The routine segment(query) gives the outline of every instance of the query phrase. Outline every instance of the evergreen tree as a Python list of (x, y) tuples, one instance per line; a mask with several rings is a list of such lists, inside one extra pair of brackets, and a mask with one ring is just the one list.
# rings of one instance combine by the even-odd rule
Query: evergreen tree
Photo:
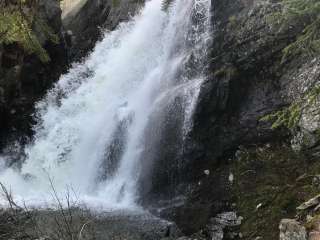
[(282, 0), (283, 8), (281, 12), (275, 15), (275, 19), (280, 22), (284, 26), (289, 26), (296, 23), (303, 23), (303, 28), (302, 32), (298, 35), (295, 41), (286, 47), (283, 51), (283, 61), (292, 56), (299, 54), (307, 54), (311, 56), (319, 54), (320, 50), (320, 0)]
[(37, 16), (37, 11), (39, 0), (0, 0), (0, 44), (9, 44), (16, 43), (29, 54), (35, 54), (39, 57), (42, 62), (48, 62), (50, 59), (46, 51), (42, 46), (33, 30), (36, 27), (42, 31), (49, 40), (55, 43), (58, 43), (59, 39), (48, 24)]

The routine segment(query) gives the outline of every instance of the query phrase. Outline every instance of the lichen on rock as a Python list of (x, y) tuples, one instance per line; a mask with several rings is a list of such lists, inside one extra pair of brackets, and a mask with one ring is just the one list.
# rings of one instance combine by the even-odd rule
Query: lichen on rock
[(281, 222), (279, 227), (280, 231), (280, 235), (279, 240), (307, 240), (307, 235), (306, 230), (303, 225), (302, 227), (297, 221), (290, 219), (283, 219)]

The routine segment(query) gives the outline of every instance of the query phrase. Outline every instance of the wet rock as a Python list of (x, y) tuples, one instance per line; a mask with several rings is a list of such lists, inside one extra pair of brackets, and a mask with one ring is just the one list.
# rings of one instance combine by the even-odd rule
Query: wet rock
[(296, 220), (290, 219), (284, 219), (282, 220), (281, 220), (279, 228), (280, 230), (280, 240), (307, 240), (307, 233), (305, 227), (299, 224)]
[(199, 231), (204, 228), (209, 220), (210, 216), (211, 204), (197, 203), (189, 204), (185, 204), (180, 206), (172, 206), (162, 210), (159, 214), (162, 218), (168, 219), (176, 223), (179, 229), (186, 235), (190, 235), (194, 233)]
[[(225, 233), (227, 228), (228, 229), (241, 225), (241, 223), (243, 219), (241, 216), (239, 218), (235, 212), (226, 212), (224, 213), (218, 214), (218, 215), (210, 220), (210, 225), (209, 223), (208, 227), (210, 234), (210, 236), (212, 240), (220, 240), (224, 239)], [(235, 233), (231, 231), (228, 231), (228, 233), (229, 237), (234, 236), (238, 236), (238, 233)]]
[(241, 225), (241, 223), (243, 219), (240, 215), (239, 218), (235, 212), (226, 212), (224, 213), (218, 214), (217, 216), (211, 219), (211, 223), (218, 224), (225, 227), (230, 226), (237, 226)]

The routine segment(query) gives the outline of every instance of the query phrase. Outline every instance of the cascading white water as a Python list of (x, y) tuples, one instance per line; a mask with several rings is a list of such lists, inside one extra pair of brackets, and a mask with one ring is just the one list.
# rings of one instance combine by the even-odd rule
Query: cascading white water
[[(99, 42), (92, 53), (85, 62), (74, 66), (68, 74), (64, 75), (42, 101), (37, 104), (37, 114), (38, 123), (35, 127), (34, 141), (25, 148), (26, 158), (20, 169), (4, 168), (0, 174), (0, 181), (11, 188), (14, 195), (30, 204), (38, 205), (50, 201), (52, 189), (51, 182), (58, 193), (63, 195), (67, 188), (72, 188), (80, 199), (90, 204), (97, 204), (109, 208), (131, 208), (135, 206), (137, 195), (137, 183), (140, 172), (140, 162), (145, 145), (144, 134), (147, 126), (152, 127), (151, 117), (171, 104), (177, 96), (183, 99), (183, 135), (186, 136), (192, 124), (192, 115), (200, 89), (201, 84), (205, 77), (205, 67), (206, 51), (210, 35), (210, 0), (175, 0), (168, 12), (162, 10), (162, 0), (149, 0), (140, 14), (129, 22), (120, 25), (115, 31), (105, 34), (105, 38)], [(110, 165), (105, 159), (115, 144), (121, 145), (121, 151), (118, 150), (118, 161), (113, 172), (103, 169)], [(110, 172), (102, 177), (104, 171)], [(121, 143), (114, 141), (121, 138)]]

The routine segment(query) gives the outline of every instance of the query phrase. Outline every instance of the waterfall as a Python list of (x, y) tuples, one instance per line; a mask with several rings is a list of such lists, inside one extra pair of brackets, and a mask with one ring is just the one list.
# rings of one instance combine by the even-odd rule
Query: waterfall
[[(59, 195), (65, 194), (66, 189), (72, 189), (81, 200), (89, 204), (102, 206), (108, 208), (135, 208), (139, 195), (137, 186), (142, 167), (143, 154), (150, 138), (146, 133), (146, 128), (156, 128), (157, 116), (162, 116), (165, 109), (174, 107), (178, 98), (180, 103), (176, 114), (180, 114), (182, 138), (186, 137), (192, 126), (192, 115), (195, 108), (201, 85), (206, 76), (207, 49), (210, 38), (210, 0), (175, 0), (167, 11), (162, 10), (162, 0), (151, 0), (146, 2), (144, 9), (129, 22), (120, 24), (115, 31), (105, 33), (103, 40), (97, 44), (94, 50), (84, 62), (76, 64), (59, 80), (42, 101), (37, 103), (35, 117), (38, 123), (34, 126), (35, 134), (33, 141), (24, 149), (26, 157), (20, 167), (1, 168), (0, 181), (10, 188), (16, 198), (29, 204), (40, 205), (51, 200), (52, 184)], [(163, 129), (155, 129), (161, 133)]]

